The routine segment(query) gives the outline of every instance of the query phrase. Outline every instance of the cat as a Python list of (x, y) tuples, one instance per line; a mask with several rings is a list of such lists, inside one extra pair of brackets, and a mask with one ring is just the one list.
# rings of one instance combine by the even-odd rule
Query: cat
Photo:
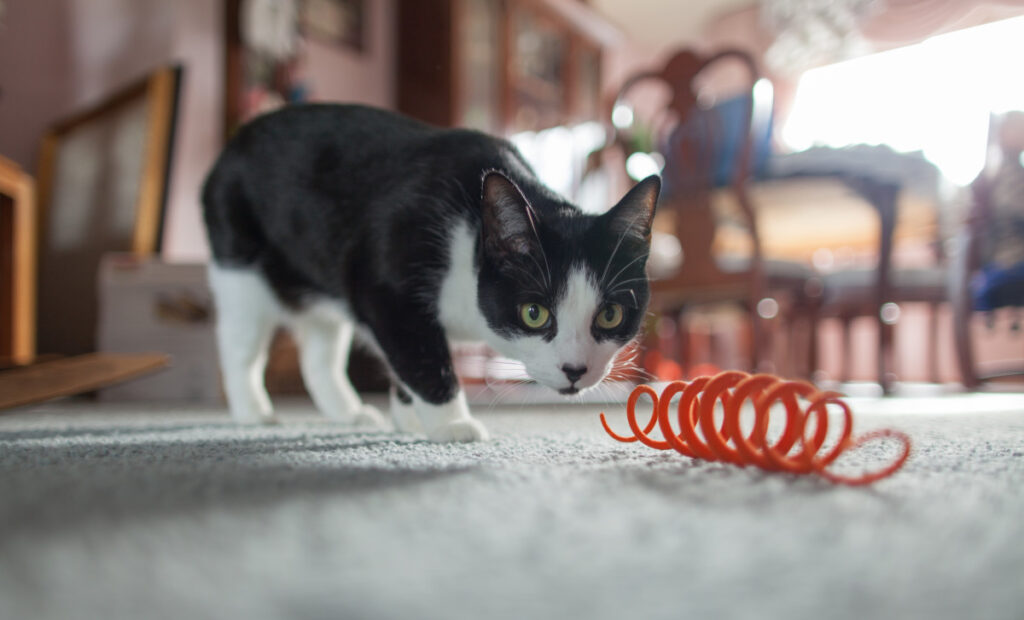
[(216, 333), (226, 395), (233, 418), (240, 423), (274, 422), (272, 406), (262, 381), (269, 341), (277, 326), (290, 328), (299, 347), (301, 374), (317, 408), (330, 418), (368, 427), (385, 427), (381, 413), (361, 401), (346, 375), (348, 353), (356, 336), (386, 361), (393, 383), (390, 400), (394, 425), (398, 431), (421, 432), (434, 442), (487, 440), (487, 429), (471, 415), (455, 373), (449, 343), (461, 340), (484, 341), (500, 354), (522, 362), (529, 377), (566, 395), (576, 394), (604, 380), (619, 351), (637, 336), (650, 296), (645, 270), (660, 179), (653, 175), (634, 186), (616, 206), (602, 216), (588, 215), (542, 184), (512, 143), (474, 130), (436, 128), (390, 111), (365, 106), (338, 104), (297, 104), (253, 119), (237, 131), (211, 169), (202, 191), (203, 212), (212, 254), (208, 275), (217, 313)]

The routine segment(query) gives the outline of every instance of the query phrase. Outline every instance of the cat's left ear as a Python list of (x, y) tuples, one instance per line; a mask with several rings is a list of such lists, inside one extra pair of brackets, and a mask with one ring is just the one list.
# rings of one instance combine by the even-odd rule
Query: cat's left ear
[(491, 252), (508, 253), (528, 253), (532, 248), (536, 235), (532, 209), (518, 187), (506, 176), (496, 171), (491, 171), (484, 176), (482, 191), (483, 240), (485, 249)]
[(651, 175), (638, 183), (609, 211), (601, 217), (607, 221), (610, 230), (615, 236), (629, 235), (649, 244), (655, 211), (661, 187), (661, 179), (656, 175)]

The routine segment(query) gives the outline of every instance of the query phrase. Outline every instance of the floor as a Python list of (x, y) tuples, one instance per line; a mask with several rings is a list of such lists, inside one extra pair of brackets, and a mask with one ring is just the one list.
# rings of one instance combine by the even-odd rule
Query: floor
[[(441, 445), (394, 433), (359, 434), (325, 422), (303, 400), (283, 403), (284, 425), (260, 428), (235, 428), (218, 407), (61, 401), (0, 415), (0, 617), (7, 618), (670, 618), (1020, 618), (1024, 600), (1024, 393), (910, 393), (894, 398), (851, 396), (858, 432), (883, 426), (905, 430), (915, 442), (911, 458), (900, 472), (867, 488), (839, 487), (816, 477), (781, 475), (690, 459), (608, 439), (596, 418), (603, 409), (616, 429), (626, 430), (621, 405), (562, 405), (477, 402), (476, 411), (495, 437), (485, 444)], [(871, 445), (844, 459), (842, 468), (871, 469), (892, 456), (891, 445)]]

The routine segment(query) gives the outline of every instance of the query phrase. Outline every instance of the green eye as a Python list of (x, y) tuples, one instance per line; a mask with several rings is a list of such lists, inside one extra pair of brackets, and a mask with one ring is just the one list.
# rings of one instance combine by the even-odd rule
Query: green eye
[(620, 304), (612, 303), (604, 306), (598, 314), (596, 320), (597, 326), (603, 329), (612, 329), (619, 326), (622, 323), (624, 315), (623, 308)]
[(540, 329), (544, 327), (548, 324), (550, 317), (550, 313), (548, 309), (541, 305), (536, 303), (531, 303), (527, 304), (523, 304), (519, 306), (519, 316), (525, 326), (532, 329)]

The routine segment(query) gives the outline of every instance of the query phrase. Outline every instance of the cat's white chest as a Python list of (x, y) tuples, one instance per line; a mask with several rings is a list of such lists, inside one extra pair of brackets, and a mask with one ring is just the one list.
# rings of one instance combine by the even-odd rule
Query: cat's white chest
[(478, 305), (478, 280), (474, 265), (474, 256), (476, 244), (476, 235), (468, 224), (460, 223), (451, 237), (449, 271), (442, 282), (438, 304), (438, 315), (449, 339), (459, 341), (487, 339), (490, 331)]

